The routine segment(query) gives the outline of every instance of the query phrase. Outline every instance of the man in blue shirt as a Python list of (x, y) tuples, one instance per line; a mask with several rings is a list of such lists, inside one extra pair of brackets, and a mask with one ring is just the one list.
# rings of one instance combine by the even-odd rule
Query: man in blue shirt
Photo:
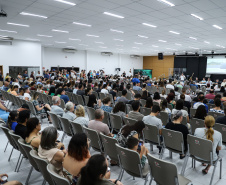
[(68, 96), (66, 95), (65, 94), (65, 90), (63, 88), (61, 92), (60, 95), (61, 93), (60, 99), (63, 99), (65, 103), (65, 104), (69, 101), (70, 101)]
[(198, 89), (199, 88), (198, 85), (197, 86), (193, 80), (193, 83), (190, 84), (190, 86), (194, 86)]
[(135, 82), (136, 83), (140, 83), (140, 80), (138, 79), (138, 75), (135, 75), (135, 78), (132, 79), (133, 84)]
[(27, 71), (24, 71), (23, 77), (26, 78), (28, 77)]
[(141, 87), (137, 86), (137, 83), (135, 82), (133, 82), (133, 90), (135, 90), (140, 91), (141, 89)]

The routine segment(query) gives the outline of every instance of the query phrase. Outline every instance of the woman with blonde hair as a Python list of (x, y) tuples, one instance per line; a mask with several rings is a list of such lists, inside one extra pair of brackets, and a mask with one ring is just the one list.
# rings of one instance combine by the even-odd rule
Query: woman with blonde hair
[(78, 105), (76, 106), (75, 115), (77, 116), (74, 120), (73, 122), (81, 124), (83, 126), (88, 126), (89, 121), (86, 117), (85, 119), (85, 110), (83, 106), (82, 105)]
[[(219, 150), (221, 150), (222, 144), (222, 134), (219, 132), (213, 129), (213, 128), (215, 124), (215, 120), (213, 116), (206, 116), (205, 119), (204, 124), (205, 122), (205, 128), (197, 128), (195, 131), (194, 135), (198, 137), (206, 139), (212, 141), (213, 145), (213, 161), (216, 161), (218, 157), (217, 155), (219, 154)], [(207, 167), (206, 168), (202, 170), (203, 174), (207, 174), (209, 169), (210, 169), (211, 165), (207, 165)], [(206, 165), (204, 164), (203, 164), (204, 166)]]

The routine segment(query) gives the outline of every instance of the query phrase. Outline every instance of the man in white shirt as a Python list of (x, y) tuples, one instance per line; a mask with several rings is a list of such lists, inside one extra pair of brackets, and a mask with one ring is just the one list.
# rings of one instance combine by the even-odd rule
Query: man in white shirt
[(29, 93), (30, 93), (30, 92), (29, 88), (26, 88), (25, 91), (24, 96), (24, 100), (29, 101), (31, 100), (31, 97)]
[(166, 86), (166, 88), (173, 89), (174, 91), (174, 86), (172, 84), (168, 83)]
[(78, 86), (78, 84), (75, 84), (75, 87), (73, 91), (74, 94), (77, 94)]
[(221, 84), (221, 86), (225, 87), (226, 83), (226, 79), (225, 78)]
[(183, 73), (182, 73), (180, 77), (180, 80), (183, 81), (184, 81), (186, 77), (185, 77)]
[[(184, 87), (182, 90), (182, 94), (186, 95), (185, 96), (185, 101), (190, 102), (191, 102), (191, 97), (190, 96), (186, 94), (186, 89)], [(180, 95), (179, 94), (178, 99), (180, 99)], [(188, 92), (189, 94), (189, 91)]]
[(108, 94), (109, 94), (109, 91), (107, 89), (107, 84), (104, 84), (103, 86), (103, 90), (102, 88), (101, 93)]

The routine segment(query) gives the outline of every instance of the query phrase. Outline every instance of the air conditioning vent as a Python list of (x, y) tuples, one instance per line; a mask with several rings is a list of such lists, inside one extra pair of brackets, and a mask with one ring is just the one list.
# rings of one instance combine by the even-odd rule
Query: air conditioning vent
[(101, 55), (106, 56), (110, 56), (114, 54), (111, 52), (101, 52)]
[(140, 56), (138, 55), (130, 55), (131, 58), (140, 58)]
[(63, 48), (63, 52), (72, 53), (78, 52), (77, 51), (76, 49), (67, 48)]

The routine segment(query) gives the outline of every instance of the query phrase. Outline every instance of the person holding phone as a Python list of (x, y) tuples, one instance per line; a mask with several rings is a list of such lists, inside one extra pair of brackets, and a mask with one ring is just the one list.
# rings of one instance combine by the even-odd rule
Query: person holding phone
[(8, 181), (8, 175), (6, 174), (0, 174), (0, 184), (9, 185), (21, 185), (23, 184), (17, 181)]

